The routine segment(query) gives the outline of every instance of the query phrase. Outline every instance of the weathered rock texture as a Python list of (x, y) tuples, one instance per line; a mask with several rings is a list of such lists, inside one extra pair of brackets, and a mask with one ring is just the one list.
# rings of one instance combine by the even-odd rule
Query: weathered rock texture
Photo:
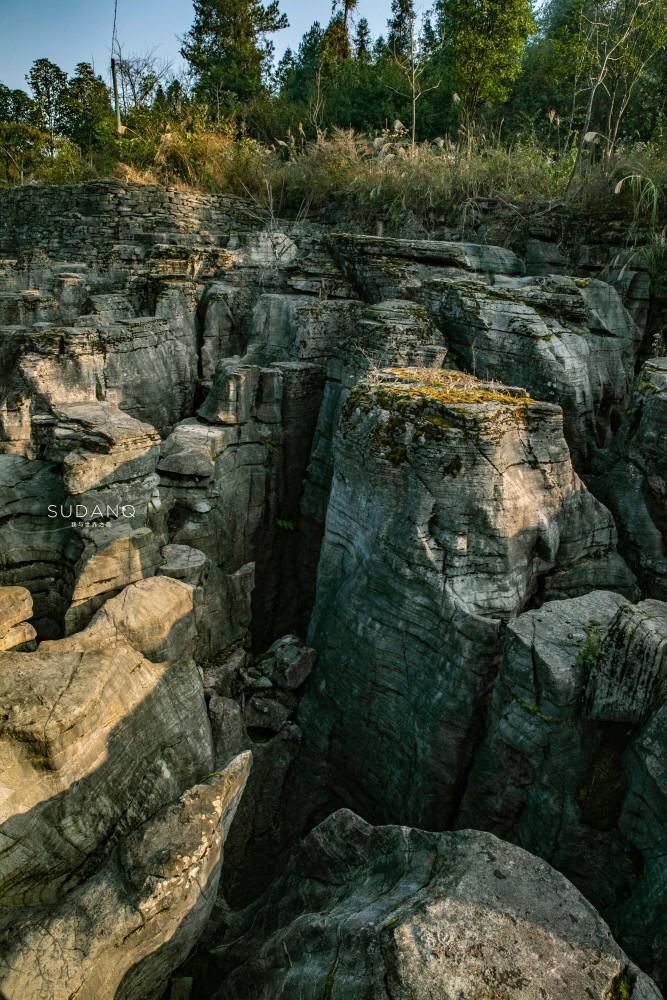
[[(90, 964), (52, 975), (57, 988), (140, 997), (186, 954), (201, 928), (213, 891), (197, 895), (195, 858), (202, 847), (214, 868), (219, 825), (233, 810), (213, 773), (250, 749), (255, 766), (229, 838), (224, 883), (232, 905), (244, 905), (268, 883), (299, 831), (342, 802), (375, 819), (445, 828), (476, 808), (476, 821), (552, 860), (591, 896), (652, 974), (665, 977), (664, 728), (661, 698), (663, 616), (655, 600), (636, 605), (635, 573), (644, 598), (665, 597), (664, 371), (651, 354), (657, 335), (645, 260), (625, 249), (625, 233), (573, 221), (558, 209), (521, 219), (496, 205), (476, 205), (435, 241), (338, 235), (315, 223), (267, 225), (237, 199), (101, 181), (90, 185), (0, 192), (0, 671), (3, 780), (0, 894), (23, 937), (6, 928), (14, 995), (34, 990), (34, 967), (54, 961), (54, 941), (85, 940)], [(597, 635), (603, 650), (584, 679), (564, 639), (558, 705), (541, 704), (551, 667), (529, 669), (522, 624), (564, 600), (581, 649)], [(141, 828), (156, 842), (185, 836), (167, 879), (136, 883), (125, 847)], [(152, 958), (131, 951), (136, 907), (145, 913)], [(137, 871), (152, 869), (146, 840), (136, 847)], [(511, 738), (502, 729), (505, 707), (514, 722)], [(600, 607), (592, 633), (586, 601)], [(106, 928), (116, 918), (124, 943)], [(225, 917), (220, 904), (208, 933)]]
[(629, 410), (612, 452), (614, 459), (609, 472), (595, 481), (595, 487), (615, 514), (621, 538), (621, 543), (629, 561), (637, 573), (647, 595), (667, 599), (667, 456), (665, 445), (667, 430), (667, 357), (650, 359), (643, 367), (637, 378)]
[(23, 587), (0, 588), (0, 652), (16, 649), (22, 649), (31, 648), (36, 635), (35, 629), (28, 621), (32, 616), (32, 598), (29, 591)]
[(350, 236), (336, 238), (334, 248), (362, 293), (373, 301), (402, 294), (427, 306), (450, 348), (450, 360), (479, 376), (525, 387), (537, 399), (557, 403), (563, 407), (566, 436), (579, 471), (586, 469), (597, 449), (606, 446), (619, 425), (621, 413), (629, 396), (642, 333), (625, 308), (618, 291), (606, 282), (562, 276), (523, 277), (523, 263), (513, 254), (499, 248), (424, 241), (388, 240)]
[(227, 768), (186, 791), (175, 804), (165, 807), (125, 837), (95, 874), (55, 907), (14, 908), (9, 921), (0, 918), (0, 989), (7, 1000), (68, 1000), (74, 995), (85, 1000), (146, 1000), (159, 997), (173, 970), (185, 959), (202, 932), (213, 906), (220, 873), (223, 844), (245, 784), (250, 754), (237, 757)]
[(615, 929), (623, 930), (642, 911), (642, 930), (633, 937), (631, 950), (644, 969), (661, 981), (665, 976), (665, 867), (658, 844), (664, 842), (666, 787), (664, 783), (665, 744), (659, 743), (667, 670), (667, 605), (652, 600), (633, 606), (616, 593), (595, 592), (573, 600), (552, 602), (513, 621), (507, 628), (502, 659), (492, 695), (485, 739), (475, 756), (456, 825), (487, 829), (542, 857), (568, 876), (605, 915)]
[(177, 797), (213, 767), (213, 751), (202, 686), (191, 652), (194, 630), (192, 587), (164, 577), (143, 581), (130, 587), (100, 610), (87, 629), (68, 639), (42, 643), (36, 652), (2, 653), (0, 677), (2, 710), (0, 729), (3, 798), (0, 808), (0, 836), (4, 844), (0, 862), (0, 903), (11, 905), (53, 902), (92, 872), (114, 841)]
[(615, 552), (615, 530), (609, 513), (588, 493), (572, 469), (558, 407), (533, 401), (524, 391), (486, 384), (454, 372), (430, 373), (408, 370), (389, 373), (352, 393), (344, 412), (342, 428), (335, 447), (335, 469), (309, 641), (318, 651), (318, 667), (298, 716), (314, 758), (326, 761), (333, 793), (377, 822), (395, 818), (410, 824), (443, 828), (453, 817), (470, 762), (497, 659), (501, 624), (537, 598), (586, 591), (593, 585), (633, 590), (633, 579)]
[(248, 910), (234, 916), (223, 946), (215, 953), (218, 974), (224, 979), (217, 1000), (249, 1000), (325, 996), (354, 1000), (363, 997), (505, 1000), (605, 998), (617, 996), (658, 1000), (660, 991), (622, 953), (604, 922), (570, 883), (546, 864), (488, 834), (474, 832), (432, 833), (396, 826), (372, 827), (343, 809), (329, 817), (307, 837), (273, 887)]
[[(194, 591), (191, 585), (162, 576), (136, 582), (103, 606), (84, 630), (69, 638), (41, 643), (37, 651), (0, 653), (0, 844), (0, 992), (8, 998), (105, 997), (157, 997), (173, 968), (186, 958), (208, 919), (220, 874), (222, 844), (247, 778), (250, 754), (238, 758), (222, 772), (199, 783), (214, 770), (213, 744), (200, 676), (192, 658), (195, 633)], [(21, 588), (4, 588), (0, 594), (6, 622), (19, 621), (30, 613), (29, 595)]]

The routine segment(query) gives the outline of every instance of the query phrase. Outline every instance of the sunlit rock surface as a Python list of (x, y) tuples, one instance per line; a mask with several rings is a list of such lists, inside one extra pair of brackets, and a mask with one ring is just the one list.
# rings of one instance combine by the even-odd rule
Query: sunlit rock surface
[(214, 901), (220, 874), (224, 841), (247, 779), (250, 757), (247, 753), (234, 759), (226, 768), (187, 790), (175, 804), (164, 807), (122, 839), (92, 877), (53, 907), (15, 908), (10, 923), (0, 917), (0, 989), (7, 1000), (24, 1000), (28, 997), (54, 1000), (115, 998), (119, 1000), (146, 1000), (159, 996), (174, 968), (185, 959), (207, 923)]

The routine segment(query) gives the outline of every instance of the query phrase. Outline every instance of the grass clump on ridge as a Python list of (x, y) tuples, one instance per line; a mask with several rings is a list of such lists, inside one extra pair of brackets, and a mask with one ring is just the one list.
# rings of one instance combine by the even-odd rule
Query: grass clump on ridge
[(506, 387), (496, 383), (482, 381), (466, 373), (445, 369), (401, 368), (385, 369), (384, 373), (394, 377), (397, 381), (383, 380), (380, 385), (384, 391), (418, 399), (432, 400), (446, 405), (467, 404), (479, 404), (491, 402), (514, 406), (526, 406), (534, 402), (527, 392), (520, 390), (510, 390)]

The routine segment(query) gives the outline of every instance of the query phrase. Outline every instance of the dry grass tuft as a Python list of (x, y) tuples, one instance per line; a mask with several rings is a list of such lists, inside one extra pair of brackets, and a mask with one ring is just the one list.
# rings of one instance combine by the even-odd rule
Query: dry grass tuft
[(445, 369), (391, 368), (384, 370), (386, 374), (394, 378), (381, 381), (381, 386), (384, 391), (400, 396), (432, 400), (446, 405), (496, 403), (513, 406), (526, 406), (535, 402), (524, 389), (511, 389), (498, 383), (482, 381), (466, 373)]

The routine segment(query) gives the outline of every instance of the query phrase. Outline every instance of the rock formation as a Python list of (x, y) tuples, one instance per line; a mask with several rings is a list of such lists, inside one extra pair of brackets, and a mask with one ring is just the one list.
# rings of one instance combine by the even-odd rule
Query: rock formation
[(641, 580), (646, 594), (667, 600), (667, 462), (664, 445), (667, 416), (667, 358), (654, 358), (644, 364), (636, 380), (629, 408), (620, 432), (613, 445), (611, 466), (596, 482), (596, 488), (614, 513), (619, 529), (623, 548)]
[(574, 472), (563, 435), (561, 411), (554, 405), (536, 402), (524, 391), (482, 382), (457, 372), (396, 369), (352, 391), (335, 448), (334, 473), (309, 640), (318, 651), (318, 669), (298, 715), (314, 759), (326, 761), (334, 794), (377, 822), (395, 818), (407, 824), (443, 828), (452, 820), (477, 737), (487, 693), (494, 672), (502, 623), (520, 612), (533, 599), (608, 585), (633, 592), (633, 579), (615, 552), (615, 530), (609, 513), (587, 492)]
[(10, 920), (0, 924), (0, 988), (6, 1000), (23, 1000), (27, 997), (65, 1000), (75, 994), (83, 1000), (97, 1000), (102, 997), (137, 1000), (159, 996), (174, 968), (187, 957), (209, 918), (216, 894), (224, 840), (244, 787), (248, 766), (248, 754), (236, 758), (227, 768), (187, 790), (175, 804), (163, 808), (121, 840), (116, 848), (88, 880), (54, 905), (12, 908)]
[[(201, 681), (191, 655), (194, 634), (194, 588), (166, 577), (153, 577), (130, 586), (103, 606), (86, 628), (70, 638), (41, 643), (35, 652), (5, 652), (0, 655), (1, 748), (0, 877), (0, 990), (7, 998), (89, 996), (152, 997), (195, 943), (210, 913), (220, 872), (222, 845), (248, 775), (250, 754), (238, 757), (224, 770), (200, 783), (213, 770), (213, 748)], [(30, 614), (29, 594), (21, 588), (0, 589), (6, 622), (19, 621)]]
[(223, 945), (214, 952), (216, 975), (223, 978), (216, 1000), (272, 1000), (277, 997), (333, 996), (353, 1000), (361, 996), (453, 1000), (460, 997), (506, 1000), (542, 996), (575, 1000), (624, 996), (640, 1000), (659, 1000), (660, 993), (616, 945), (608, 928), (582, 896), (558, 872), (519, 849), (480, 832), (431, 833), (398, 826), (371, 827), (347, 809), (332, 814), (305, 839), (284, 873), (258, 902), (234, 916)]
[[(219, 956), (233, 995), (248, 995), (248, 968), (258, 969), (267, 998), (287, 973), (291, 989), (355, 996), (382, 976), (403, 996), (452, 978), (468, 994), (533, 996), (539, 969), (527, 952), (534, 947), (553, 976), (548, 989), (574, 997), (583, 980), (598, 996), (656, 996), (632, 962), (666, 983), (665, 749), (665, 358), (654, 357), (649, 274), (613, 224), (604, 233), (553, 208), (519, 224), (500, 207), (478, 206), (441, 239), (410, 240), (343, 234), (313, 223), (264, 221), (238, 199), (114, 182), (0, 192), (0, 835), (0, 993), (8, 997), (156, 997), (204, 933), (180, 980), (196, 978), (231, 927)], [(349, 861), (335, 905), (360, 914), (374, 880), (396, 873), (395, 914), (349, 918), (381, 959), (370, 965), (335, 913), (318, 927), (315, 902), (337, 892), (311, 884), (304, 857), (330, 874)], [(339, 812), (298, 845), (299, 837), (341, 805), (371, 821), (429, 827), (438, 833), (371, 827)], [(499, 909), (486, 930), (496, 959), (474, 937), (471, 919), (496, 891)], [(501, 953), (521, 905), (534, 923), (521, 925), (519, 964)], [(600, 919), (565, 880), (520, 847), (554, 865), (595, 904), (633, 961), (626, 959)], [(488, 851), (515, 873), (505, 880), (485, 870)], [(294, 943), (303, 932), (318, 960), (308, 969)], [(315, 894), (306, 920), (292, 923), (301, 892)], [(575, 933), (553, 901), (560, 892), (579, 921)], [(462, 885), (457, 913), (441, 892)], [(443, 874), (417, 882), (436, 857)], [(254, 913), (265, 932), (241, 930)], [(465, 825), (488, 833), (444, 832)]]
[(660, 742), (667, 671), (667, 605), (653, 600), (631, 605), (617, 593), (594, 592), (572, 600), (552, 602), (518, 617), (507, 627), (502, 658), (492, 694), (485, 738), (476, 755), (456, 822), (462, 828), (474, 827), (489, 830), (546, 859), (571, 879), (595, 906), (605, 913), (614, 929), (628, 928), (631, 914), (643, 913), (642, 928), (633, 940), (633, 954), (647, 972), (659, 976), (664, 957), (666, 879), (658, 845), (664, 841), (665, 789), (660, 777), (667, 745)]

